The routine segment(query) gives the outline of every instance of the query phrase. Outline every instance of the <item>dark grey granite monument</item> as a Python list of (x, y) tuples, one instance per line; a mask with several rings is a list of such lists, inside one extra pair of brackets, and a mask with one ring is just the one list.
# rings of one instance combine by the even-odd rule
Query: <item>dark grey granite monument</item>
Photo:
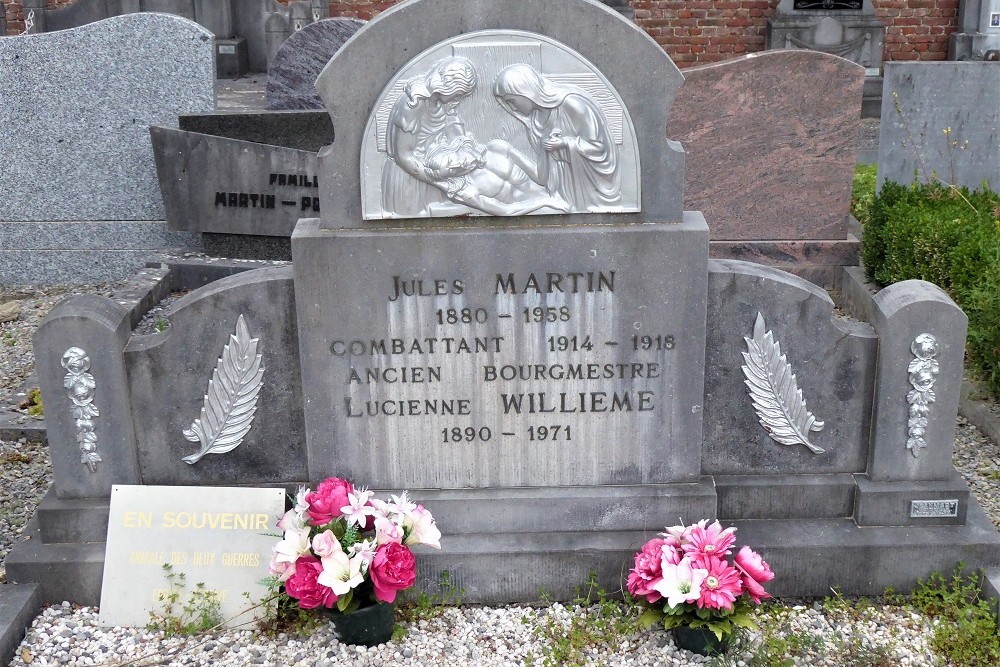
[[(44, 598), (97, 603), (110, 484), (121, 482), (204, 485), (314, 483), (333, 473), (382, 490), (406, 490), (432, 510), (443, 533), (441, 552), (420, 554), (418, 579), (426, 587), (446, 569), (468, 603), (533, 600), (541, 588), (557, 599), (569, 599), (591, 571), (608, 590), (616, 590), (636, 548), (667, 524), (716, 518), (735, 526), (779, 574), (771, 588), (775, 595), (878, 594), (887, 586), (906, 591), (931, 570), (1000, 566), (1000, 536), (950, 464), (965, 335), (965, 316), (938, 287), (917, 280), (898, 284), (847, 308), (870, 321), (840, 315), (824, 290), (781, 271), (740, 261), (708, 260), (708, 226), (700, 212), (682, 212), (683, 152), (664, 136), (668, 110), (682, 78), (674, 63), (644, 33), (616, 12), (593, 0), (551, 0), (545, 3), (413, 0), (379, 15), (340, 50), (316, 83), (333, 121), (336, 141), (319, 153), (320, 217), (301, 218), (292, 236), (292, 265), (237, 274), (193, 291), (163, 311), (164, 330), (146, 336), (128, 332), (142, 310), (95, 297), (66, 299), (37, 332), (35, 350), (53, 443), (55, 482), (28, 534), (6, 561), (10, 581), (41, 581)], [(151, 294), (181, 282), (172, 269), (160, 269)]]
[(267, 107), (273, 110), (324, 109), (323, 105), (314, 85), (316, 78), (325, 65), (347, 40), (366, 22), (354, 19), (327, 19), (310, 24), (292, 34), (281, 46), (270, 62), (266, 86)]

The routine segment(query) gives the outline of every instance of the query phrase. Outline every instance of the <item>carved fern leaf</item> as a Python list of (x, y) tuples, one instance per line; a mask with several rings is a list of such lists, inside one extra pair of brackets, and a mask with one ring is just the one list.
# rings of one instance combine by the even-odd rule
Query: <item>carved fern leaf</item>
[(258, 339), (251, 338), (244, 317), (239, 315), (236, 330), (225, 347), (210, 380), (200, 418), (194, 420), (190, 428), (182, 431), (186, 440), (202, 443), (199, 452), (181, 459), (189, 464), (194, 464), (207, 454), (220, 454), (228, 452), (239, 446), (251, 428), (262, 384), (263, 369), (260, 355), (256, 353)]
[(821, 431), (825, 424), (808, 411), (802, 392), (797, 386), (796, 379), (772, 332), (766, 331), (763, 316), (758, 312), (752, 338), (744, 337), (749, 351), (741, 353), (746, 364), (741, 368), (746, 378), (745, 382), (761, 425), (775, 442), (785, 445), (802, 444), (815, 454), (826, 451), (808, 440), (809, 431)]

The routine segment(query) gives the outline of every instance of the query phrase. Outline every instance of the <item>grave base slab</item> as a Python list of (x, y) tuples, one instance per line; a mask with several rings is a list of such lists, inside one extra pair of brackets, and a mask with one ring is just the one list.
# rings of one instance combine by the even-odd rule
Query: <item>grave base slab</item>
[[(738, 528), (738, 545), (747, 544), (763, 555), (777, 575), (768, 591), (779, 597), (828, 596), (831, 584), (845, 595), (880, 595), (888, 585), (900, 592), (910, 591), (918, 579), (934, 571), (949, 573), (960, 560), (970, 568), (1000, 568), (1000, 537), (974, 497), (970, 496), (965, 526), (859, 526), (850, 518), (725, 521)], [(647, 530), (603, 530), (567, 532), (532, 532), (497, 529), (476, 533), (443, 535), (441, 551), (418, 547), (418, 590), (437, 593), (444, 572), (464, 603), (493, 604), (536, 601), (545, 596), (554, 600), (571, 600), (583, 592), (592, 572), (603, 589), (613, 594), (621, 590), (636, 551), (663, 528), (651, 525)], [(8, 580), (19, 583), (39, 582), (43, 603), (67, 601), (88, 605), (99, 605), (105, 546), (103, 542), (45, 544), (35, 516), (6, 560)], [(539, 518), (550, 513), (548, 504), (534, 503)], [(676, 522), (676, 518), (663, 516), (665, 522)]]

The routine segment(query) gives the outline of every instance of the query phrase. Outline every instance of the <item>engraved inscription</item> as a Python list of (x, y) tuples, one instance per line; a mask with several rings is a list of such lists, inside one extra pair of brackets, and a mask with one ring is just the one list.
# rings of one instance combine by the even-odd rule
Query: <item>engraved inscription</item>
[(96, 386), (95, 378), (89, 371), (91, 362), (86, 352), (78, 347), (70, 347), (64, 354), (60, 363), (67, 372), (64, 381), (64, 387), (68, 389), (68, 395), (72, 402), (71, 413), (77, 429), (77, 438), (81, 452), (81, 463), (87, 466), (91, 472), (96, 472), (97, 463), (103, 461), (97, 451), (97, 438), (94, 427), (93, 418), (99, 416), (99, 411), (93, 403)]
[(958, 517), (959, 509), (959, 500), (955, 499), (948, 499), (944, 500), (911, 500), (910, 507), (910, 518), (925, 518)]
[(637, 145), (628, 112), (609, 83), (593, 66), (567, 47), (542, 36), (514, 31), (481, 31), (443, 42), (412, 60), (388, 85), (368, 122), (362, 153), (362, 197), (365, 219), (470, 215), (506, 215), (639, 211), (639, 178)]
[(930, 406), (936, 399), (933, 389), (933, 385), (939, 372), (939, 364), (935, 357), (938, 351), (938, 344), (935, 337), (928, 333), (922, 333), (915, 338), (911, 345), (911, 352), (914, 357), (908, 365), (909, 382), (913, 388), (907, 394), (908, 409), (907, 436), (906, 447), (915, 458), (927, 445), (924, 437), (928, 423)]

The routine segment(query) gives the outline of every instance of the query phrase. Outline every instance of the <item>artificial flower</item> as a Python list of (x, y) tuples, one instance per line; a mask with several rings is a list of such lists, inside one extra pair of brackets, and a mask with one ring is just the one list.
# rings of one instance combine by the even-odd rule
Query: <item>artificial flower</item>
[(731, 554), (731, 549), (735, 541), (735, 528), (729, 528), (723, 529), (720, 523), (716, 521), (709, 525), (703, 525), (707, 522), (703, 521), (694, 526), (687, 537), (687, 541), (681, 547), (687, 555), (692, 556), (698, 553), (721, 556)]
[(662, 578), (663, 547), (667, 544), (666, 540), (657, 538), (647, 542), (635, 556), (634, 565), (628, 576), (627, 587), (630, 594), (637, 597), (643, 597), (650, 603), (655, 603), (663, 597), (654, 587)]
[(702, 584), (701, 594), (697, 602), (698, 606), (703, 608), (731, 610), (737, 598), (743, 591), (740, 571), (718, 556), (701, 554), (694, 559), (695, 564), (706, 571), (707, 575)]
[(441, 534), (431, 513), (421, 505), (415, 505), (415, 508), (404, 517), (403, 527), (407, 534), (404, 543), (410, 545), (423, 544), (440, 550), (440, 542)]
[(373, 515), (376, 512), (369, 502), (375, 493), (366, 489), (351, 491), (348, 495), (348, 504), (342, 507), (340, 511), (347, 521), (348, 525), (357, 525), (363, 529), (367, 522), (369, 516)]
[(771, 581), (775, 575), (765, 560), (748, 546), (743, 546), (737, 554), (734, 560), (735, 567), (742, 573), (742, 582), (747, 592), (755, 604), (759, 604), (763, 600), (772, 597), (764, 589), (762, 584)]
[(701, 585), (708, 574), (706, 570), (694, 567), (690, 559), (684, 557), (678, 564), (665, 563), (662, 568), (662, 579), (651, 587), (666, 599), (666, 604), (671, 607), (698, 600), (701, 594)]
[(307, 512), (313, 525), (318, 526), (326, 525), (341, 516), (341, 508), (349, 503), (348, 494), (354, 491), (353, 485), (348, 481), (338, 478), (328, 478), (319, 484), (315, 492), (306, 493), (305, 502), (309, 504)]
[(410, 587), (415, 581), (415, 560), (412, 553), (407, 547), (395, 542), (390, 542), (380, 545), (369, 567), (369, 572), (375, 591), (375, 596), (378, 600), (390, 603), (394, 602), (397, 592)]
[(338, 599), (337, 594), (330, 588), (317, 582), (323, 570), (320, 560), (310, 555), (300, 556), (295, 565), (295, 572), (285, 583), (285, 591), (291, 597), (297, 599), (300, 607), (304, 609), (314, 609), (320, 607), (332, 608)]

